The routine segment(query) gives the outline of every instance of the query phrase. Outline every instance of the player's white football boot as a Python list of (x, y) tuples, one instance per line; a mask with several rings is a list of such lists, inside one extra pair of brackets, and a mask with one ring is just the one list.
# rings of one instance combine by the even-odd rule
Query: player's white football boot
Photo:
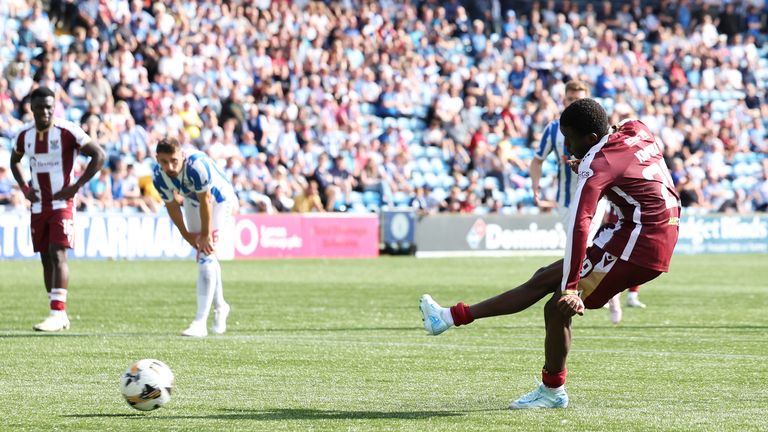
[(563, 385), (556, 389), (548, 388), (542, 383), (535, 389), (529, 393), (510, 403), (509, 408), (512, 409), (550, 408), (567, 408), (569, 400)]
[(207, 330), (205, 321), (194, 321), (190, 324), (188, 328), (181, 333), (182, 336), (195, 337), (206, 337), (208, 333)]
[(425, 329), (430, 335), (439, 335), (451, 327), (452, 323), (447, 322), (443, 317), (444, 311), (451, 312), (442, 307), (432, 299), (431, 295), (425, 294), (421, 297), (419, 307), (423, 316), (423, 321)]
[(49, 332), (58, 332), (64, 330), (69, 329), (70, 325), (70, 322), (66, 313), (62, 314), (52, 314), (48, 316), (45, 320), (40, 323), (33, 326), (34, 331)]
[(620, 301), (620, 297), (621, 296), (617, 295), (613, 297), (608, 301), (609, 315), (610, 319), (613, 324), (618, 324), (621, 322), (623, 313)]
[(230, 307), (226, 302), (219, 308), (214, 309), (214, 322), (212, 326), (212, 333), (217, 334), (222, 334), (226, 332), (227, 323), (227, 319), (230, 312)]
[(627, 299), (626, 306), (630, 308), (646, 308), (646, 306), (644, 303), (640, 302), (638, 298), (634, 297), (628, 297)]

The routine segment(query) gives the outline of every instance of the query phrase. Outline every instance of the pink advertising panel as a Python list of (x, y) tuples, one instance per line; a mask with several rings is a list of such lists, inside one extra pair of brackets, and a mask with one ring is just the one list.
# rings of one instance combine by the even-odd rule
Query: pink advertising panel
[(251, 214), (237, 216), (235, 231), (235, 259), (260, 258), (366, 258), (378, 256), (379, 246), (379, 221), (377, 215), (350, 215), (340, 214), (318, 215), (272, 215)]

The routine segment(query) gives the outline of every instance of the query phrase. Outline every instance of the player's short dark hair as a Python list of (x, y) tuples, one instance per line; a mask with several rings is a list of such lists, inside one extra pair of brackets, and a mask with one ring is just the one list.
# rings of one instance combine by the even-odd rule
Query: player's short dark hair
[(175, 153), (181, 149), (181, 144), (176, 138), (172, 137), (165, 137), (159, 141), (156, 147), (156, 153), (171, 154)]
[(561, 126), (568, 127), (582, 135), (594, 133), (600, 137), (608, 133), (608, 118), (606, 112), (598, 102), (590, 98), (583, 98), (575, 101), (564, 110), (560, 118), (560, 122)]
[(40, 86), (31, 92), (30, 96), (30, 100), (34, 100), (39, 98), (43, 98), (50, 97), (55, 98), (55, 93), (49, 87)]

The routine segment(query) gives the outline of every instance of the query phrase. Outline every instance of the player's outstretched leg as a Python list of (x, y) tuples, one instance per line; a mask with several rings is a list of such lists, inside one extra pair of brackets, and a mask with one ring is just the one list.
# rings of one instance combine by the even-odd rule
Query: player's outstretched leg
[(217, 261), (217, 281), (216, 292), (214, 298), (214, 322), (212, 326), (212, 332), (215, 334), (222, 334), (226, 332), (227, 324), (227, 319), (231, 309), (228, 303), (224, 300), (223, 291), (223, 287), (220, 264)]
[(421, 297), (419, 305), (425, 329), (429, 335), (438, 335), (444, 332), (456, 324), (452, 314), (452, 310), (461, 308), (461, 313), (467, 311), (468, 307), (462, 303), (450, 308), (441, 307), (438, 303), (434, 301), (430, 295), (425, 294)]

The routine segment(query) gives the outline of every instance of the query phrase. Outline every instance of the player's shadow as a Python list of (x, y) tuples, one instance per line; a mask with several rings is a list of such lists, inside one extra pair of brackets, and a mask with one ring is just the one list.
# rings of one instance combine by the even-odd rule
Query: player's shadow
[[(454, 417), (467, 415), (466, 413), (453, 411), (374, 411), (354, 410), (350, 411), (338, 410), (294, 409), (269, 409), (265, 410), (224, 410), (220, 413), (204, 415), (163, 415), (153, 416), (154, 419), (207, 419), (236, 421), (241, 420), (264, 421), (307, 420), (364, 420), (387, 419), (412, 420), (426, 419), (440, 417)], [(121, 418), (138, 419), (147, 417), (139, 413), (133, 414), (106, 414), (70, 414), (63, 417), (88, 418)]]
[(376, 419), (393, 419), (412, 420), (439, 417), (453, 417), (466, 415), (464, 413), (449, 411), (376, 411), (354, 410), (349, 411), (341, 410), (328, 410), (287, 408), (283, 409), (251, 410), (246, 411), (236, 410), (230, 410), (217, 414), (211, 414), (203, 417), (210, 419), (225, 420), (251, 420), (264, 421), (287, 420), (348, 420), (363, 419), (367, 420)]

